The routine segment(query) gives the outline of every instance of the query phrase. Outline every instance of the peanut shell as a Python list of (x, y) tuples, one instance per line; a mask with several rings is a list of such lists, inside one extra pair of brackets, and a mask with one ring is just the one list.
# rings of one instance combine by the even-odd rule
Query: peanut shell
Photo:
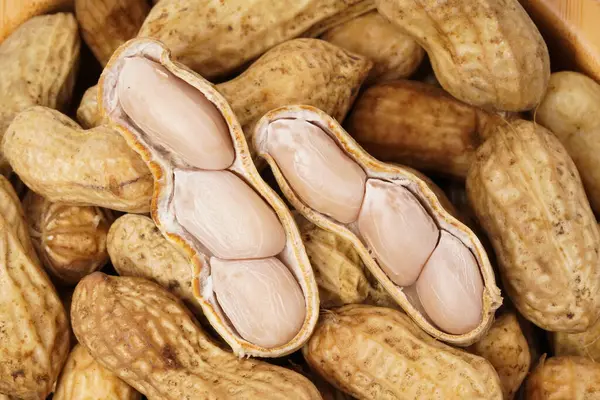
[(26, 195), (24, 202), (24, 207), (30, 234), (38, 255), (42, 262), (47, 272), (59, 282), (68, 285), (74, 285), (82, 278), (90, 273), (100, 269), (108, 262), (108, 254), (106, 248), (106, 237), (113, 217), (109, 211), (98, 207), (70, 205), (63, 203), (53, 203), (31, 191)]
[(528, 343), (521, 329), (515, 313), (506, 313), (497, 318), (488, 332), (480, 341), (469, 347), (468, 351), (484, 358), (489, 361), (499, 375), (501, 385), (503, 393), (505, 399), (513, 399), (529, 371), (531, 363), (531, 356)]
[(150, 208), (149, 202), (153, 187), (153, 181), (150, 172), (142, 160), (127, 144), (120, 135), (110, 128), (103, 126), (84, 131), (74, 121), (57, 111), (38, 106), (27, 109), (17, 116), (5, 134), (3, 142), (3, 152), (15, 171), (27, 186), (50, 201), (91, 205), (127, 212), (147, 212)]
[(424, 50), (409, 36), (405, 34), (388, 21), (376, 11), (371, 12), (358, 16), (325, 32), (320, 38), (347, 50), (364, 56), (373, 61), (374, 65), (367, 79), (368, 83), (406, 78), (410, 77), (418, 68), (424, 57)]
[(467, 179), (467, 194), (479, 221), (491, 241), (496, 253), (504, 285), (509, 296), (522, 315), (543, 329), (551, 331), (581, 332), (589, 328), (598, 320), (600, 311), (600, 232), (586, 196), (575, 165), (557, 138), (544, 128), (531, 122), (520, 120), (497, 128), (496, 132), (479, 148)]
[[(494, 312), (501, 304), (502, 299), (496, 285), (493, 271), (485, 250), (473, 232), (449, 213), (443, 206), (445, 196), (439, 198), (429, 186), (427, 181), (420, 178), (421, 174), (414, 174), (412, 169), (396, 165), (381, 163), (364, 151), (343, 129), (335, 119), (315, 107), (298, 105), (278, 108), (267, 113), (257, 124), (254, 137), (256, 148), (260, 157), (264, 158), (271, 168), (279, 186), (286, 197), (297, 210), (312, 223), (345, 239), (350, 241), (371, 273), (402, 309), (423, 329), (429, 334), (443, 341), (457, 345), (466, 346), (475, 342), (487, 331), (493, 322)], [(363, 169), (369, 178), (378, 178), (386, 182), (394, 182), (409, 188), (439, 227), (451, 233), (469, 249), (476, 261), (484, 283), (482, 298), (483, 309), (480, 322), (475, 328), (464, 334), (451, 334), (442, 331), (432, 324), (421, 311), (419, 304), (414, 304), (405, 291), (410, 289), (397, 286), (376, 262), (363, 240), (357, 236), (357, 230), (353, 224), (342, 224), (306, 205), (292, 189), (275, 160), (267, 150), (267, 128), (274, 120), (295, 119), (306, 121), (320, 127), (337, 145), (349, 157)]]
[(318, 326), (310, 341), (303, 349), (303, 353), (310, 366), (334, 386), (360, 399), (396, 399), (419, 398), (469, 399), (502, 399), (500, 381), (492, 366), (485, 359), (451, 347), (437, 341), (424, 333), (403, 313), (387, 308), (362, 305), (350, 305), (323, 314)]
[(582, 356), (597, 362), (600, 362), (600, 320), (585, 331), (580, 333), (556, 332), (552, 334), (552, 342), (554, 354), (557, 356)]
[(98, 88), (96, 84), (85, 91), (76, 113), (77, 122), (85, 129), (89, 129), (94, 128), (106, 122), (100, 119), (100, 114), (98, 108), (97, 98)]
[(4, 260), (0, 269), (0, 352), (0, 392), (21, 399), (43, 399), (50, 393), (67, 357), (69, 349), (69, 327), (64, 308), (52, 284), (41, 267), (29, 238), (22, 208), (15, 192), (4, 177), (0, 177), (0, 230), (2, 234), (0, 245)]
[(472, 0), (467, 8), (461, 1), (413, 0), (376, 0), (378, 11), (398, 27), (414, 38), (427, 52), (436, 76), (442, 87), (456, 98), (472, 105), (506, 111), (525, 111), (533, 108), (541, 101), (547, 86), (550, 73), (550, 64), (547, 46), (535, 25), (517, 0)]
[[(119, 48), (108, 63), (100, 79), (98, 96), (102, 115), (107, 117), (135, 151), (139, 153), (153, 173), (155, 181), (151, 210), (152, 217), (165, 237), (186, 254), (192, 261), (192, 282), (194, 294), (209, 322), (238, 356), (248, 355), (264, 357), (277, 357), (291, 353), (301, 347), (309, 337), (318, 319), (319, 300), (316, 282), (297, 227), (291, 214), (283, 202), (269, 186), (262, 180), (253, 163), (241, 128), (232, 109), (221, 94), (208, 82), (181, 64), (172, 61), (169, 51), (158, 41), (147, 39), (134, 39)], [(255, 196), (267, 213), (272, 213), (274, 222), (282, 229), (283, 251), (277, 255), (299, 285), (305, 302), (306, 310), (303, 323), (294, 337), (285, 344), (268, 347), (256, 344), (244, 339), (225, 315), (215, 296), (209, 260), (215, 253), (206, 246), (178, 220), (174, 210), (178, 196), (175, 184), (175, 173), (179, 174), (177, 179), (184, 175), (192, 179), (199, 171), (202, 177), (226, 174)], [(152, 143), (152, 139), (133, 123), (119, 103), (117, 83), (127, 57), (138, 57), (160, 64), (164, 70), (188, 84), (191, 90), (198, 90), (224, 121), (235, 155), (233, 164), (226, 169), (217, 171), (205, 171), (182, 163), (180, 159), (159, 145)], [(187, 217), (192, 219), (202, 211), (192, 207)]]
[(305, 0), (301, 2), (290, 0), (256, 0), (252, 1), (232, 0), (225, 2), (213, 2), (205, 0), (163, 0), (153, 8), (142, 26), (138, 36), (153, 38), (161, 41), (172, 51), (174, 59), (186, 65), (209, 80), (225, 76), (233, 72), (278, 44), (302, 35), (316, 36), (331, 26), (344, 21), (352, 17), (374, 9), (373, 0)]
[(594, 362), (583, 357), (553, 357), (546, 359), (544, 355), (539, 364), (528, 378), (524, 397), (528, 400), (591, 400), (600, 398), (600, 364)]
[(319, 393), (312, 383), (297, 373), (253, 359), (241, 359), (217, 346), (197, 325), (190, 312), (171, 294), (160, 286), (143, 278), (131, 277), (113, 277), (97, 272), (83, 279), (76, 289), (73, 301), (72, 318), (75, 335), (96, 361), (143, 394), (150, 400), (159, 399), (172, 400), (204, 398), (225, 399), (321, 399)]
[(383, 83), (367, 88), (358, 98), (345, 124), (349, 132), (370, 154), (383, 161), (397, 162), (421, 170), (464, 179), (477, 149), (487, 137), (489, 128), (503, 121), (495, 115), (457, 100), (440, 88), (416, 81), (399, 80)]
[(562, 71), (551, 75), (549, 86), (544, 98), (533, 114), (536, 121), (550, 130), (555, 134), (568, 151), (578, 169), (592, 207), (596, 214), (600, 216), (600, 163), (598, 156), (600, 149), (600, 84), (585, 75), (574, 72)]
[[(13, 119), (20, 111), (34, 105), (38, 105), (60, 109), (66, 108), (70, 102), (79, 60), (80, 43), (77, 24), (72, 14), (58, 13), (58, 14), (34, 17), (22, 25), (0, 44), (0, 69), (2, 73), (0, 84), (0, 139), (4, 134)], [(4, 155), (0, 153), (0, 171), (9, 172), (9, 167)]]
[(4, 40), (21, 25), (30, 19), (38, 15), (46, 14), (61, 10), (69, 10), (73, 8), (73, 0), (32, 0), (26, 1), (0, 0), (0, 43)]
[(150, 6), (146, 0), (74, 0), (76, 17), (82, 32), (82, 37), (102, 66), (106, 64), (115, 50), (126, 41), (136, 36), (150, 10)]
[(106, 399), (117, 400), (141, 400), (141, 394), (132, 388), (112, 373), (103, 367), (91, 357), (86, 348), (78, 344), (72, 350), (61, 374), (53, 399), (58, 400), (102, 400)]

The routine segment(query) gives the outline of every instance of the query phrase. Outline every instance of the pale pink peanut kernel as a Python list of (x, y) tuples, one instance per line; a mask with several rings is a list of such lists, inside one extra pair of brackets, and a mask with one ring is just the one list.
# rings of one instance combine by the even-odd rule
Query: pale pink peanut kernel
[(234, 150), (228, 127), (218, 109), (200, 91), (174, 75), (161, 65), (142, 57), (132, 57), (123, 59), (124, 64), (119, 76), (117, 87), (120, 105), (129, 117), (151, 141), (178, 155), (183, 161), (192, 167), (211, 170), (221, 170), (231, 166), (235, 158)]
[(415, 283), (427, 260), (435, 248), (439, 235), (439, 230), (431, 217), (411, 192), (400, 185), (377, 179), (368, 179), (366, 183), (366, 190), (365, 199), (358, 220), (359, 232), (377, 260), (379, 265), (392, 281), (398, 286), (409, 286)]
[(214, 290), (219, 304), (230, 321), (242, 338), (254, 344), (267, 348), (271, 348), (284, 345), (294, 338), (300, 330), (304, 322), (306, 314), (306, 305), (300, 286), (286, 266), (275, 257), (256, 260), (234, 261), (226, 261), (211, 257), (210, 263)]

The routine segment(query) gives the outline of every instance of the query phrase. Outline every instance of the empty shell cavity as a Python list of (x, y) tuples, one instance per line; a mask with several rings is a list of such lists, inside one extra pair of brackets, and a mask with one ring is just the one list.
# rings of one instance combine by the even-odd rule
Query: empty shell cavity
[(337, 222), (345, 225), (361, 239), (380, 268), (395, 285), (411, 289), (411, 302), (426, 318), (440, 329), (450, 334), (465, 334), (478, 326), (482, 319), (483, 282), (477, 261), (467, 246), (457, 238), (440, 228), (430, 213), (415, 194), (398, 182), (368, 176), (366, 170), (345, 152), (327, 132), (317, 125), (301, 119), (279, 119), (267, 124), (265, 146), (267, 151), (277, 165), (290, 188), (305, 205)]
[(258, 192), (238, 173), (234, 163), (236, 154), (229, 128), (219, 109), (198, 89), (179, 78), (162, 65), (143, 57), (123, 58), (116, 88), (121, 109), (147, 145), (171, 164), (173, 184), (169, 210), (173, 213), (175, 220), (195, 249), (209, 260), (214, 298), (225, 319), (241, 338), (257, 346), (271, 348), (285, 345), (297, 336), (306, 320), (307, 306), (301, 286), (290, 269), (277, 256), (284, 251), (287, 242), (286, 231), (276, 212)]

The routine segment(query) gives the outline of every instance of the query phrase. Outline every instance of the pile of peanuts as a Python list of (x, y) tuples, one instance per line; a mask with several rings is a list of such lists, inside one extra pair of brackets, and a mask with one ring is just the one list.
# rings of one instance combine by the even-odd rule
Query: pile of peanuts
[[(600, 399), (600, 203), (600, 49), (544, 0), (23, 0), (0, 0), (0, 263), (0, 400), (401, 399)], [(568, 68), (553, 62), (571, 51), (579, 55)], [(592, 0), (578, 0), (587, 13), (600, 15)], [(572, 40), (562, 54), (554, 40), (556, 35)]]

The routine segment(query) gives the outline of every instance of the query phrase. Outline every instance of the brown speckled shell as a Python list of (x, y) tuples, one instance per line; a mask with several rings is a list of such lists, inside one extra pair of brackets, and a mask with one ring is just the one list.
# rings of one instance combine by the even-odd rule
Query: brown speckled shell
[[(266, 160), (271, 167), (278, 183), (290, 203), (305, 217), (322, 228), (335, 233), (352, 242), (370, 271), (396, 301), (416, 322), (421, 328), (431, 335), (441, 340), (455, 345), (466, 346), (478, 340), (490, 327), (494, 319), (494, 312), (502, 303), (500, 291), (496, 285), (493, 270), (485, 250), (474, 233), (445, 210), (440, 201), (424, 180), (407, 168), (401, 166), (383, 163), (375, 159), (363, 150), (339, 124), (335, 119), (315, 107), (295, 105), (276, 109), (266, 114), (257, 124), (254, 136), (257, 153)], [(320, 127), (357, 163), (362, 167), (369, 177), (401, 183), (416, 195), (441, 228), (451, 233), (461, 240), (472, 252), (478, 263), (484, 281), (483, 304), (483, 317), (481, 322), (474, 330), (462, 335), (454, 335), (443, 332), (431, 324), (408, 300), (402, 289), (394, 284), (371, 256), (366, 246), (351, 229), (312, 209), (299, 199), (282, 174), (274, 159), (266, 152), (265, 135), (268, 123), (281, 118), (300, 118)]]
[[(318, 289), (299, 231), (292, 215), (284, 203), (262, 179), (252, 161), (242, 129), (225, 98), (207, 81), (183, 65), (173, 61), (169, 51), (162, 43), (151, 39), (135, 39), (126, 43), (116, 51), (103, 72), (99, 83), (98, 100), (103, 118), (108, 117), (132, 148), (139, 153), (152, 171), (155, 181), (151, 210), (152, 217), (163, 234), (173, 243), (184, 251), (192, 259), (193, 276), (192, 281), (194, 293), (210, 323), (229, 345), (238, 356), (279, 357), (299, 349), (308, 339), (314, 329), (318, 318), (319, 304)], [(178, 224), (174, 214), (171, 194), (174, 188), (173, 167), (163, 154), (149, 144), (142, 133), (137, 130), (120, 108), (117, 97), (116, 86), (123, 59), (132, 56), (144, 57), (159, 63), (173, 74), (197, 89), (221, 112), (229, 128), (236, 155), (235, 163), (227, 169), (235, 172), (273, 208), (283, 226), (287, 236), (286, 246), (280, 257), (297, 279), (305, 296), (307, 309), (305, 321), (299, 333), (288, 344), (270, 349), (263, 348), (244, 340), (239, 336), (218, 305), (213, 292), (208, 261), (210, 256), (202, 245)]]

